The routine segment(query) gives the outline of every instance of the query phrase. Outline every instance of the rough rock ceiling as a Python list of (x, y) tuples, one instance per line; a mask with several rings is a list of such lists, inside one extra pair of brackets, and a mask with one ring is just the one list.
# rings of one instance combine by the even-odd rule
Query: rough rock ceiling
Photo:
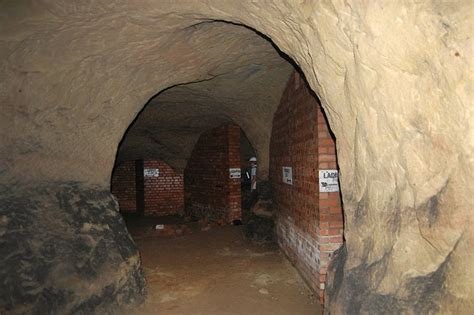
[(198, 24), (188, 28), (177, 38), (194, 48), (188, 58), (195, 58), (198, 62), (212, 54), (214, 58), (212, 68), (207, 71), (205, 79), (178, 85), (165, 90), (153, 98), (138, 116), (125, 135), (118, 152), (117, 161), (145, 158), (161, 158), (177, 169), (183, 169), (195, 143), (202, 132), (225, 122), (232, 121), (241, 126), (248, 136), (263, 161), (267, 159), (273, 114), (278, 104), (284, 87), (293, 68), (275, 49), (270, 42), (252, 30), (241, 26), (220, 22)]

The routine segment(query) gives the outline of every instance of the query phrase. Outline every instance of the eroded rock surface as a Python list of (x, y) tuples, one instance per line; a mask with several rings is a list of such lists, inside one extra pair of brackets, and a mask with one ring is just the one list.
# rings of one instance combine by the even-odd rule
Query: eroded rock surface
[(43, 314), (70, 314), (115, 313), (124, 305), (137, 304), (143, 301), (145, 294), (145, 282), (138, 251), (126, 229), (124, 222), (117, 210), (118, 205), (109, 192), (85, 187), (76, 183), (55, 183), (50, 185), (23, 189), (17, 186), (1, 187), (0, 216), (0, 313)]

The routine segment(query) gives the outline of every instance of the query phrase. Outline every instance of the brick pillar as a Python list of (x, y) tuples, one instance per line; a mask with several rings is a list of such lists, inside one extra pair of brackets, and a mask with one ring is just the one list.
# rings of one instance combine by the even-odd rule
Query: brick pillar
[(113, 171), (112, 178), (111, 187), (111, 191), (115, 196), (118, 200), (121, 213), (131, 213), (136, 212), (136, 184), (135, 165), (135, 161), (129, 160), (131, 161), (125, 161), (116, 166)]
[(136, 204), (137, 214), (141, 215), (142, 217), (144, 214), (144, 181), (144, 164), (143, 160), (136, 160), (135, 163), (135, 170), (136, 192)]
[[(320, 260), (319, 261), (319, 276), (320, 300), (323, 304), (324, 298), (324, 292), (328, 263), (329, 263), (333, 252), (341, 246), (343, 242), (343, 219), (341, 201), (339, 192), (319, 192), (319, 227), (317, 230), (317, 240)], [(318, 160), (319, 170), (337, 170), (335, 142), (328, 129), (328, 124), (320, 106), (317, 107)], [(319, 171), (317, 174), (319, 182)]]
[(233, 124), (227, 124), (212, 129), (203, 133), (200, 137), (194, 148), (185, 170), (185, 188), (186, 214), (195, 217), (208, 220), (219, 224), (230, 223), (234, 220), (241, 218), (241, 210), (240, 179), (230, 179), (229, 168), (240, 168), (240, 128)]
[[(241, 168), (240, 153), (240, 137), (241, 131), (239, 126), (231, 124), (227, 126), (228, 156), (228, 168)], [(236, 179), (231, 179), (227, 174), (228, 180), (228, 200), (229, 214), (228, 221), (230, 222), (241, 219), (241, 182), (240, 178)]]

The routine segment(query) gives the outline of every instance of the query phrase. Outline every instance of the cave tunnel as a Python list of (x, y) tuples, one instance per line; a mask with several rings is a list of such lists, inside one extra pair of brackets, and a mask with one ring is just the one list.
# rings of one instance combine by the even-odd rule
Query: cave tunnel
[(336, 1), (209, 1), (162, 1), (1, 3), (1, 58), (2, 98), (0, 168), (0, 314), (204, 313), (211, 314), (400, 314), (470, 314), (474, 309), (473, 195), (472, 130), (472, 53), (470, 1), (420, 3)]
[[(144, 311), (190, 313), (202, 307), (201, 313), (225, 313), (230, 306), (243, 314), (255, 312), (313, 313), (322, 311), (318, 305), (323, 303), (327, 265), (333, 252), (342, 245), (342, 211), (337, 178), (324, 178), (318, 174), (337, 174), (335, 144), (319, 101), (310, 89), (297, 66), (265, 37), (244, 26), (221, 22), (208, 22), (188, 28), (189, 37), (207, 47), (216, 47), (231, 33), (234, 40), (225, 47), (230, 53), (219, 56), (217, 74), (208, 79), (170, 87), (159, 93), (150, 100), (127, 130), (119, 146), (111, 181), (111, 192), (118, 200), (120, 210), (140, 251), (148, 284), (148, 301)], [(180, 286), (186, 295), (175, 288), (182, 277), (194, 279)], [(260, 251), (279, 244), (282, 251)], [(306, 291), (309, 298), (299, 299), (299, 291)], [(201, 238), (210, 238), (209, 233), (218, 233), (209, 240), (197, 242)], [(320, 191), (319, 182), (331, 184)], [(285, 263), (292, 263), (296, 268), (284, 269)], [(227, 281), (217, 281), (223, 274), (227, 274)], [(167, 250), (171, 243), (175, 243), (175, 250)], [(205, 55), (210, 53), (203, 48), (199, 53)], [(205, 261), (193, 261), (196, 255)], [(251, 243), (265, 246), (247, 247)], [(188, 297), (189, 291), (195, 291), (193, 297)], [(238, 265), (248, 266), (239, 271)], [(210, 287), (204, 283), (215, 283)], [(175, 262), (168, 266), (167, 261)]]

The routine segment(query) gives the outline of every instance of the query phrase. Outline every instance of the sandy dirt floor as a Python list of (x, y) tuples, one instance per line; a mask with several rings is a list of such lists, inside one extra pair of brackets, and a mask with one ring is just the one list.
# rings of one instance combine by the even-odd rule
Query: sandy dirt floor
[(297, 272), (276, 247), (272, 249), (249, 243), (244, 240), (242, 226), (227, 226), (177, 237), (161, 238), (150, 236), (136, 236), (135, 240), (140, 250), (147, 280), (148, 294), (146, 304), (135, 310), (137, 314), (265, 314), (321, 314), (321, 308)]

